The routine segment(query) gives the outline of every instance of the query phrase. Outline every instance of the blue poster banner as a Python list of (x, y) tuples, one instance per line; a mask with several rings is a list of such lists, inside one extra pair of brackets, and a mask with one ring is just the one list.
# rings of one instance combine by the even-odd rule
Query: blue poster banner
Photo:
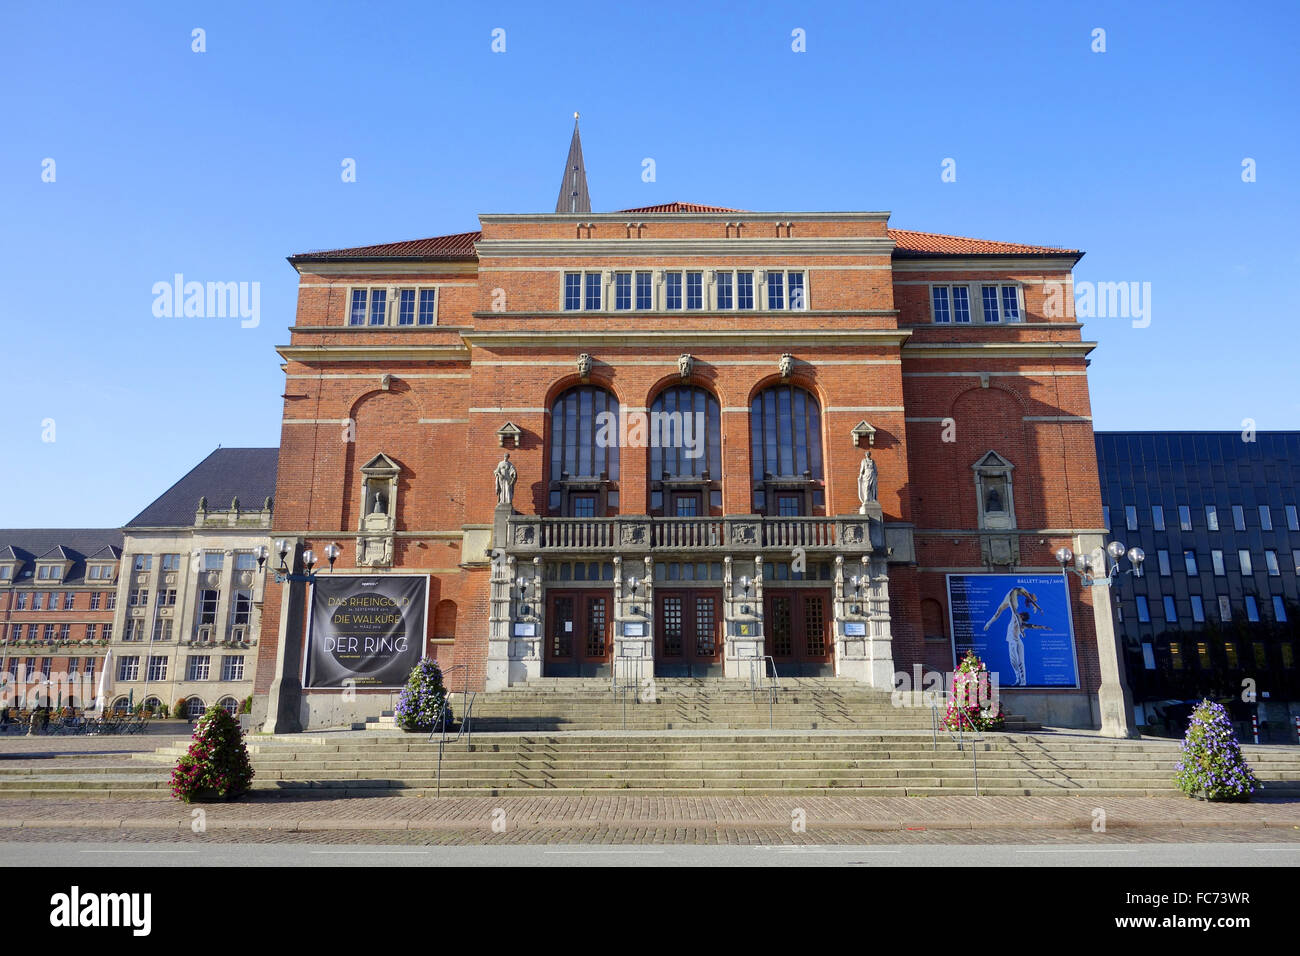
[(997, 674), (1000, 688), (1066, 688), (1078, 686), (1077, 665), (1068, 586), (1062, 574), (1023, 575), (981, 575), (951, 574), (947, 576), (950, 624), (957, 663), (972, 649), (985, 663), (989, 672)]

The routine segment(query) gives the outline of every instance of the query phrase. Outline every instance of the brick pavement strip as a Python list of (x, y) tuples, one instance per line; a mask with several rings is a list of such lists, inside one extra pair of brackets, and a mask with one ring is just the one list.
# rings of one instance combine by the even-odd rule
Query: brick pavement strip
[(0, 830), (39, 829), (190, 831), (194, 810), (203, 809), (208, 830), (272, 830), (284, 832), (481, 830), (490, 826), (494, 811), (503, 809), (510, 828), (540, 831), (560, 828), (595, 832), (643, 827), (660, 834), (679, 830), (790, 827), (793, 811), (803, 809), (808, 827), (826, 831), (987, 830), (1091, 830), (1095, 809), (1105, 810), (1106, 828), (1262, 828), (1300, 830), (1300, 799), (1273, 799), (1244, 804), (1211, 804), (1174, 798), (984, 797), (686, 797), (526, 796), (429, 799), (385, 797), (244, 800), (236, 803), (181, 805), (170, 801), (0, 799)]

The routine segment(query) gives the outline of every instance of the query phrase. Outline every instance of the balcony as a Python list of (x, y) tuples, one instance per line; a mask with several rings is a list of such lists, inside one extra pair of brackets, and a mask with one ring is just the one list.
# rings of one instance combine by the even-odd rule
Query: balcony
[(755, 515), (716, 517), (669, 517), (623, 516), (604, 518), (557, 518), (517, 515), (509, 517), (508, 550), (513, 553), (548, 554), (572, 553), (735, 552), (754, 553), (769, 549), (791, 550), (796, 547), (815, 552), (864, 552), (883, 547), (883, 529), (879, 513), (868, 515), (800, 517), (775, 517)]

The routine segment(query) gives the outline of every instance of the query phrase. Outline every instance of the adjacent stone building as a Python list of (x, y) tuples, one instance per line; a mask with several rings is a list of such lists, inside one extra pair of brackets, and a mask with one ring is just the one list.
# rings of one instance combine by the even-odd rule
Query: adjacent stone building
[[(473, 232), (291, 256), (300, 278), (297, 318), (280, 352), (286, 379), (273, 537), (284, 540), (290, 570), (302, 573), (301, 554), (341, 548), (333, 574), (428, 576), (424, 649), (472, 687), (491, 691), (541, 676), (657, 676), (845, 675), (888, 689), (903, 675), (954, 667), (947, 576), (996, 572), (1061, 574), (1055, 550), (1091, 551), (1104, 535), (1087, 381), (1088, 343), (1072, 313), (1071, 275), (1080, 251), (892, 229), (888, 212), (755, 212), (682, 202), (593, 214), (576, 132), (555, 214), (483, 214)], [(348, 722), (388, 706), (392, 690), (302, 688), (310, 600), (304, 581), (268, 582), (256, 689), (272, 730)], [(1126, 722), (1105, 595), (1097, 636), (1091, 592), (1068, 579), (1078, 679), (1072, 688), (1003, 690), (1006, 707), (1059, 725)]]

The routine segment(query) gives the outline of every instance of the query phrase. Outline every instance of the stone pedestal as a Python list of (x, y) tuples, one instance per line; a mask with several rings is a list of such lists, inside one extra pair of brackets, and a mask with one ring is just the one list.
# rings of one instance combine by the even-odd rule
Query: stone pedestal
[(1133, 697), (1126, 678), (1124, 656), (1114, 624), (1109, 583), (1099, 582), (1092, 587), (1092, 605), (1096, 632), (1101, 683), (1098, 693), (1098, 701), (1102, 736), (1118, 738), (1135, 738), (1141, 736), (1133, 724)]

